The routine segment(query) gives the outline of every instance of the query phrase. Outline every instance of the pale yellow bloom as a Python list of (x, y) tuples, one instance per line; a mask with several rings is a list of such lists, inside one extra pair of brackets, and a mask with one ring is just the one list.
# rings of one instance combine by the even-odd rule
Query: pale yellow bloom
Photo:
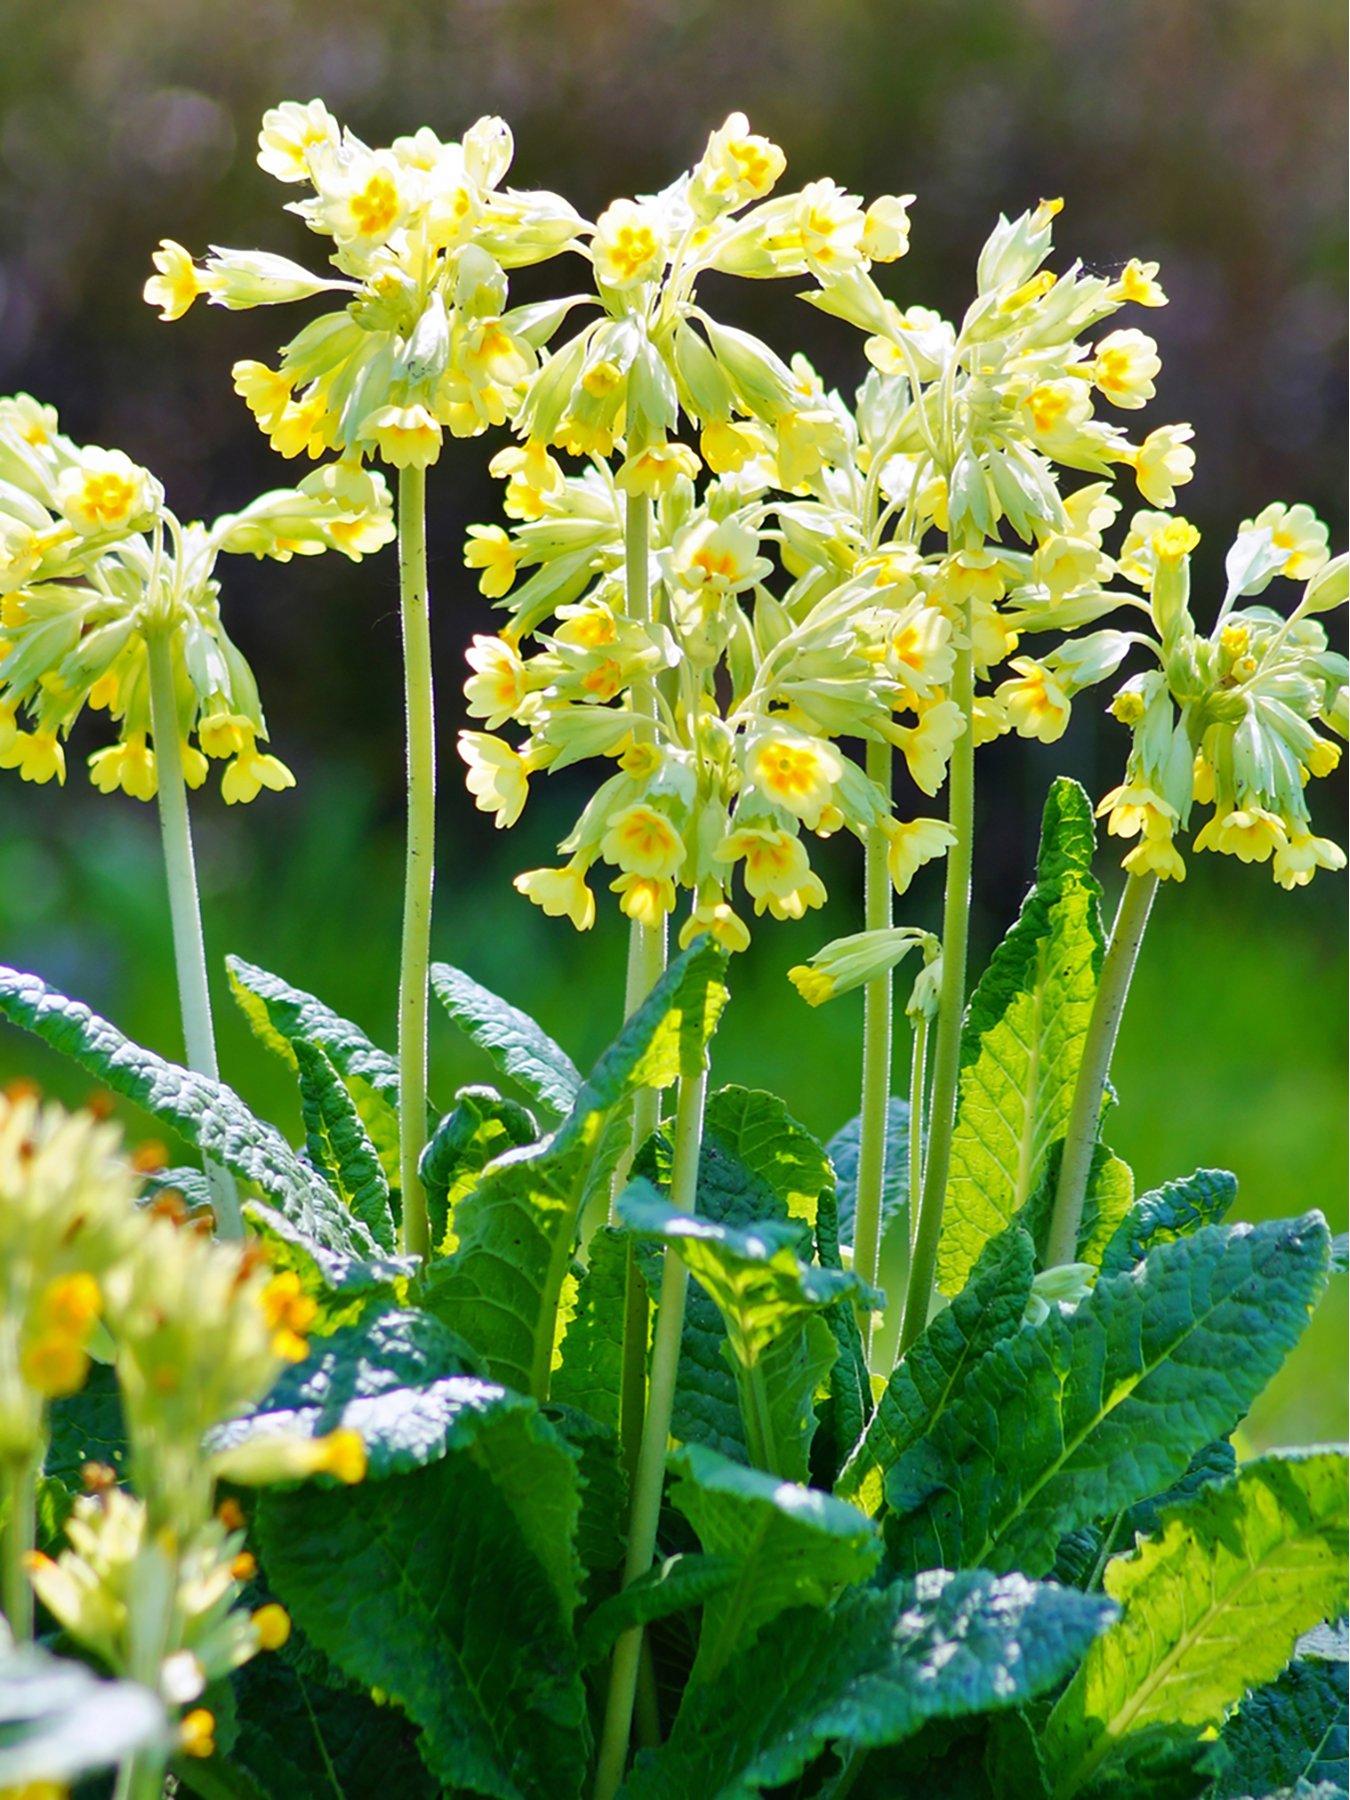
[(324, 145), (334, 149), (339, 145), (341, 134), (338, 122), (320, 99), (308, 103), (286, 102), (265, 112), (258, 140), (258, 165), (281, 182), (293, 183), (308, 180), (310, 153)]
[(676, 905), (676, 891), (673, 881), (634, 872), (625, 872), (610, 883), (611, 890), (620, 896), (620, 910), (630, 919), (649, 929), (658, 928)]
[(965, 720), (959, 707), (949, 699), (925, 707), (914, 727), (893, 727), (891, 735), (904, 755), (911, 777), (924, 793), (934, 795), (942, 785), (953, 746), (965, 729)]
[(700, 435), (700, 447), (704, 461), (713, 473), (719, 475), (736, 472), (752, 459), (764, 455), (771, 446), (763, 427), (756, 421), (728, 419), (708, 421)]
[(691, 199), (703, 218), (738, 207), (751, 200), (763, 199), (769, 194), (787, 165), (784, 152), (767, 138), (750, 132), (747, 115), (737, 112), (730, 115), (722, 126), (711, 134), (700, 163), (694, 168), (691, 185)]
[(397, 468), (415, 467), (423, 468), (436, 461), (440, 454), (443, 438), (441, 424), (423, 404), (417, 403), (410, 406), (388, 405), (376, 410), (365, 422), (363, 438), (374, 443), (383, 458)]
[(515, 580), (517, 565), (516, 551), (506, 530), (499, 526), (471, 525), (464, 551), (465, 567), (480, 570), (479, 591), (489, 598), (499, 598), (508, 593)]
[(255, 744), (249, 744), (237, 754), (222, 776), (221, 792), (226, 804), (248, 803), (255, 799), (263, 787), (279, 793), (295, 786), (295, 776), (277, 757), (259, 751)]
[(119, 451), (89, 447), (82, 451), (78, 464), (62, 471), (57, 483), (56, 501), (67, 522), (84, 537), (113, 531), (129, 531), (143, 522), (153, 503), (153, 487), (148, 473)]
[(572, 864), (560, 869), (538, 869), (521, 873), (514, 878), (514, 887), (551, 917), (568, 917), (578, 930), (590, 930), (595, 918), (595, 898), (586, 884), (584, 870)]
[(1142, 262), (1137, 259), (1130, 259), (1121, 275), (1108, 292), (1108, 299), (1118, 304), (1130, 303), (1152, 308), (1167, 304), (1167, 297), (1157, 280), (1159, 266), (1158, 262)]
[(1156, 342), (1146, 334), (1134, 329), (1114, 331), (1098, 343), (1092, 369), (1092, 378), (1097, 389), (1116, 406), (1126, 409), (1139, 409), (1155, 396), (1154, 378), (1161, 368)]
[(499, 829), (513, 825), (521, 815), (528, 795), (528, 767), (523, 757), (503, 740), (485, 733), (464, 731), (459, 734), (458, 753), (467, 766), (466, 784), (479, 810), (494, 815), (494, 823)]
[(1181, 881), (1185, 880), (1185, 862), (1169, 836), (1154, 836), (1144, 835), (1123, 858), (1123, 867), (1132, 875), (1156, 875), (1159, 879)]
[(1318, 868), (1336, 871), (1346, 867), (1346, 854), (1332, 840), (1314, 836), (1306, 828), (1292, 831), (1286, 842), (1275, 850), (1273, 872), (1276, 882), (1288, 890), (1309, 884)]
[(707, 933), (721, 946), (731, 952), (744, 952), (750, 945), (750, 930), (726, 901), (721, 899), (698, 904), (682, 926), (678, 940), (681, 948), (687, 948), (701, 933)]
[(1328, 528), (1307, 505), (1301, 503), (1290, 507), (1277, 502), (1262, 509), (1254, 520), (1244, 521), (1240, 527), (1241, 533), (1265, 527), (1271, 530), (1273, 548), (1287, 553), (1279, 573), (1290, 579), (1306, 582), (1319, 571), (1329, 559)]
[(642, 207), (632, 200), (622, 199), (612, 203), (597, 219), (592, 251), (597, 278), (605, 286), (621, 290), (658, 278), (665, 265), (666, 257), (659, 216), (651, 209)]
[(600, 851), (605, 860), (626, 872), (664, 881), (677, 874), (686, 857), (685, 844), (669, 817), (652, 806), (637, 802), (610, 815)]
[(1195, 838), (1196, 851), (1211, 850), (1236, 857), (1244, 863), (1265, 862), (1288, 842), (1284, 823), (1278, 816), (1255, 804), (1248, 804), (1220, 816), (1216, 814), (1205, 824)]
[(1019, 679), (1003, 682), (996, 691), (1005, 706), (1010, 724), (1019, 736), (1049, 743), (1057, 741), (1067, 728), (1071, 709), (1070, 700), (1052, 672), (1043, 665), (1028, 657), (1017, 657), (1012, 660), (1011, 667), (1018, 672)]
[(494, 730), (517, 713), (526, 694), (526, 674), (525, 667), (516, 649), (502, 638), (475, 635), (466, 653), (466, 660), (475, 672), (463, 685), (470, 716), (484, 719), (490, 730)]
[(66, 768), (64, 748), (54, 731), (37, 730), (32, 732), (18, 731), (0, 751), (0, 768), (16, 769), (23, 780), (41, 785), (54, 778), (64, 785)]
[(699, 470), (699, 458), (691, 448), (679, 442), (659, 442), (627, 456), (615, 476), (616, 485), (627, 494), (657, 499), (668, 492), (681, 477), (693, 480)]
[(1144, 783), (1128, 782), (1118, 786), (1105, 795), (1096, 810), (1098, 816), (1108, 815), (1108, 834), (1125, 838), (1137, 837), (1141, 832), (1149, 838), (1170, 838), (1178, 821), (1177, 809)]
[(910, 821), (890, 820), (884, 828), (888, 843), (887, 864), (890, 876), (897, 894), (905, 894), (917, 870), (927, 863), (944, 855), (957, 840), (947, 821), (925, 818)]
[(831, 803), (834, 788), (844, 772), (841, 758), (827, 742), (797, 734), (775, 733), (758, 738), (749, 757), (749, 777), (768, 799), (795, 815), (811, 828), (815, 828), (825, 807)]
[(801, 919), (809, 909), (823, 906), (826, 896), (824, 885), (810, 867), (806, 849), (796, 835), (769, 827), (744, 827), (729, 833), (715, 851), (716, 860), (731, 863), (743, 859), (745, 888), (754, 901), (757, 916), (767, 910), (778, 919)]
[(163, 239), (151, 258), (157, 273), (146, 281), (142, 294), (147, 303), (160, 309), (159, 316), (164, 321), (175, 321), (188, 311), (197, 297), (212, 292), (216, 279), (196, 266), (189, 252), (174, 240)]
[(131, 797), (144, 801), (154, 798), (157, 790), (156, 758), (154, 752), (147, 747), (145, 733), (131, 732), (123, 742), (94, 753), (89, 760), (90, 777), (94, 785), (103, 793), (110, 793), (120, 789)]
[(1152, 507), (1167, 508), (1175, 504), (1175, 489), (1193, 479), (1195, 453), (1187, 446), (1195, 433), (1188, 423), (1160, 427), (1149, 433), (1127, 459), (1133, 466), (1139, 491)]

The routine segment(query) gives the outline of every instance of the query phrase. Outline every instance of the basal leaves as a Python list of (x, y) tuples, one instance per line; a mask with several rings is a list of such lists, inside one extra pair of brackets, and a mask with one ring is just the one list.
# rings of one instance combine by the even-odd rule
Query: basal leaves
[(1241, 1800), (1242, 1796), (1328, 1783), (1340, 1794), (1348, 1787), (1347, 1744), (1350, 1714), (1347, 1702), (1347, 1671), (1344, 1661), (1303, 1655), (1295, 1659), (1275, 1680), (1250, 1692), (1225, 1726), (1220, 1739), (1228, 1761), (1214, 1789), (1214, 1800)]
[(441, 1119), (423, 1151), (420, 1167), (430, 1217), (433, 1243), (441, 1254), (450, 1254), (458, 1243), (453, 1231), (453, 1212), (459, 1200), (471, 1189), (487, 1164), (510, 1149), (535, 1142), (540, 1134), (534, 1119), (527, 1109), (484, 1086), (470, 1086), (457, 1091), (455, 1108)]
[(1202, 1226), (1223, 1221), (1237, 1196), (1236, 1178), (1222, 1170), (1200, 1169), (1184, 1179), (1174, 1180), (1139, 1197), (1105, 1247), (1100, 1266), (1103, 1274), (1111, 1274), (1134, 1266), (1155, 1246), (1194, 1232)]
[(383, 1250), (392, 1251), (395, 1246), (395, 1227), (387, 1178), (352, 1097), (323, 1050), (300, 1039), (293, 1046), (299, 1074), (302, 1113), (310, 1158)]
[(583, 1079), (568, 1056), (531, 1017), (449, 964), (437, 963), (430, 968), (431, 988), (458, 1026), (490, 1057), (495, 1067), (518, 1083), (526, 1093), (555, 1117), (564, 1118), (574, 1107)]

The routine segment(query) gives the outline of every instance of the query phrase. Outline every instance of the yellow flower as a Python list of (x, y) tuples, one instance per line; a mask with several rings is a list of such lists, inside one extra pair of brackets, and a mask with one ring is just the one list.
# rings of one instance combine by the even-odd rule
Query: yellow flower
[(89, 759), (90, 776), (94, 785), (103, 793), (111, 793), (119, 789), (131, 797), (144, 801), (153, 799), (158, 789), (155, 752), (147, 747), (145, 734), (133, 732), (121, 743), (94, 753)]
[(1091, 369), (1094, 384), (1113, 404), (1125, 409), (1138, 409), (1155, 396), (1154, 378), (1160, 372), (1161, 364), (1155, 341), (1146, 334), (1133, 329), (1115, 331), (1099, 342)]
[(184, 315), (200, 295), (209, 293), (216, 284), (214, 278), (206, 272), (198, 269), (188, 251), (174, 240), (163, 239), (151, 258), (157, 273), (146, 281), (142, 294), (147, 303), (160, 309), (160, 320), (173, 321)]
[(1142, 262), (1137, 259), (1130, 259), (1120, 276), (1108, 292), (1107, 298), (1117, 304), (1130, 303), (1152, 308), (1167, 304), (1167, 298), (1157, 280), (1159, 266), (1158, 262)]
[(470, 525), (464, 552), (465, 567), (480, 570), (479, 591), (492, 600), (507, 595), (515, 580), (517, 567), (517, 553), (506, 530), (500, 525)]
[(766, 198), (787, 166), (783, 151), (767, 138), (750, 132), (746, 114), (735, 111), (710, 137), (702, 157), (693, 172), (690, 190), (691, 201), (702, 218), (737, 208), (749, 201)]
[(1293, 830), (1286, 843), (1276, 849), (1273, 867), (1274, 880), (1287, 890), (1306, 885), (1311, 881), (1317, 868), (1335, 871), (1346, 867), (1346, 854), (1332, 840), (1314, 836), (1305, 828)]
[(818, 1007), (833, 997), (836, 983), (833, 976), (823, 969), (817, 969), (808, 964), (792, 966), (788, 971), (788, 977), (802, 998), (813, 1007)]
[(1196, 455), (1187, 445), (1195, 433), (1188, 423), (1160, 427), (1149, 433), (1140, 446), (1131, 452), (1127, 459), (1133, 466), (1139, 491), (1152, 507), (1167, 508), (1175, 505), (1175, 489), (1192, 479)]
[(467, 766), (466, 785), (479, 810), (495, 815), (494, 824), (501, 829), (513, 825), (521, 815), (528, 795), (528, 767), (523, 757), (501, 739), (480, 732), (460, 732), (457, 751)]
[(315, 99), (308, 103), (286, 102), (265, 112), (258, 138), (258, 165), (281, 182), (294, 183), (310, 179), (310, 152), (324, 145), (337, 149), (341, 136), (339, 124), (322, 101)]
[(590, 929), (595, 919), (595, 898), (586, 884), (584, 871), (572, 863), (561, 869), (538, 869), (521, 873), (513, 879), (514, 888), (552, 917), (568, 917), (578, 931)]
[(627, 456), (615, 476), (616, 485), (627, 494), (657, 499), (667, 493), (681, 477), (693, 480), (699, 471), (699, 458), (691, 448), (679, 442), (659, 442)]
[(48, 1399), (63, 1397), (77, 1391), (82, 1387), (88, 1372), (89, 1360), (82, 1336), (73, 1336), (64, 1330), (55, 1329), (41, 1332), (24, 1350), (21, 1361), (23, 1380), (37, 1393)]
[(686, 948), (701, 934), (706, 933), (729, 952), (743, 952), (749, 947), (750, 939), (749, 929), (725, 900), (699, 902), (681, 928), (678, 941), (681, 948)]
[(611, 890), (619, 895), (621, 911), (629, 918), (650, 929), (657, 928), (676, 905), (676, 891), (673, 881), (636, 873), (623, 873), (610, 883)]
[(871, 261), (890, 263), (905, 255), (909, 247), (910, 223), (907, 210), (914, 200), (914, 195), (883, 195), (871, 202), (865, 211), (861, 245), (862, 254)]
[(315, 1466), (317, 1471), (330, 1474), (346, 1485), (356, 1485), (364, 1479), (367, 1470), (368, 1458), (364, 1441), (359, 1432), (349, 1428), (340, 1428), (313, 1442), (318, 1455)]
[(289, 1640), (291, 1633), (291, 1620), (284, 1608), (275, 1603), (269, 1603), (257, 1609), (252, 1615), (251, 1622), (257, 1637), (259, 1648), (264, 1652), (278, 1650)]
[(83, 537), (121, 529), (129, 531), (141, 521), (153, 502), (150, 476), (119, 451), (88, 447), (82, 451), (79, 463), (63, 471), (57, 481), (56, 500), (63, 516)]
[(1303, 757), (1303, 766), (1312, 778), (1322, 778), (1332, 773), (1339, 765), (1343, 753), (1340, 745), (1327, 739), (1316, 738)]
[(269, 445), (283, 458), (290, 460), (303, 454), (318, 458), (330, 446), (331, 422), (323, 395), (317, 392), (297, 401), (287, 401), (268, 431)]
[(1069, 698), (1051, 672), (1032, 658), (1020, 657), (1012, 660), (1011, 667), (1019, 672), (1020, 679), (1007, 681), (998, 687), (997, 696), (1004, 703), (1011, 726), (1020, 736), (1051, 744), (1062, 736), (1068, 724), (1071, 708)]
[(910, 821), (892, 820), (884, 827), (888, 842), (887, 863), (891, 879), (897, 894), (904, 894), (918, 869), (930, 861), (945, 855), (956, 840), (950, 825), (943, 820), (920, 818)]
[(366, 419), (362, 434), (364, 440), (373, 442), (384, 459), (397, 468), (424, 468), (436, 461), (440, 454), (443, 440), (442, 426), (424, 404), (417, 403), (409, 406), (387, 405), (378, 409)]
[(864, 255), (862, 244), (865, 228), (865, 218), (857, 197), (845, 192), (832, 179), (824, 178), (807, 184), (798, 197), (793, 220), (807, 268), (822, 281), (858, 266)]
[(232, 382), (235, 392), (242, 397), (261, 429), (270, 436), (275, 431), (282, 416), (291, 401), (292, 381), (284, 373), (272, 370), (259, 361), (246, 359), (235, 362), (232, 368)]
[(840, 448), (841, 438), (839, 424), (834, 414), (823, 406), (785, 410), (775, 419), (776, 441), (775, 451), (780, 485), (791, 491), (808, 482)]
[(489, 471), (494, 477), (506, 479), (508, 483), (503, 505), (508, 516), (523, 520), (536, 520), (545, 515), (548, 496), (558, 495), (563, 488), (564, 478), (560, 466), (549, 454), (545, 445), (530, 440), (524, 447), (511, 446), (495, 454), (489, 464)]
[(101, 1312), (101, 1297), (97, 1281), (91, 1274), (82, 1271), (56, 1278), (44, 1289), (39, 1302), (39, 1313), (46, 1326), (76, 1338), (85, 1338)]
[(1183, 517), (1179, 516), (1171, 519), (1151, 535), (1150, 544), (1158, 561), (1179, 561), (1194, 550), (1200, 541), (1201, 534), (1194, 525)]
[(495, 729), (517, 712), (525, 696), (526, 680), (524, 664), (513, 646), (500, 637), (475, 635), (465, 658), (475, 672), (463, 685), (470, 716), (485, 719), (490, 729)]
[(216, 712), (205, 716), (198, 722), (197, 735), (202, 751), (210, 758), (223, 759), (237, 754), (252, 746), (256, 728), (247, 717), (239, 713)]
[(1170, 839), (1178, 821), (1177, 809), (1146, 785), (1138, 782), (1128, 782), (1118, 786), (1105, 795), (1096, 810), (1098, 816), (1108, 815), (1108, 834), (1124, 838), (1136, 837), (1142, 832), (1147, 838)]
[(667, 816), (652, 806), (639, 803), (625, 807), (609, 817), (601, 848), (602, 858), (626, 872), (664, 881), (675, 875), (685, 861), (686, 851), (682, 838)]
[(1145, 836), (1124, 857), (1123, 866), (1130, 874), (1142, 876), (1152, 874), (1161, 879), (1183, 881), (1185, 877), (1185, 865), (1170, 836)]
[(740, 470), (751, 459), (765, 454), (768, 444), (763, 428), (754, 421), (728, 419), (708, 421), (700, 435), (700, 450), (710, 471), (718, 476)]
[(771, 566), (767, 559), (759, 557), (759, 537), (732, 517), (720, 521), (706, 519), (679, 535), (671, 561), (672, 572), (682, 586), (719, 595), (734, 595), (769, 573)]
[(255, 799), (263, 787), (278, 792), (295, 787), (295, 779), (290, 770), (276, 757), (260, 752), (253, 743), (239, 752), (224, 772), (220, 789), (226, 804), (248, 803)]
[(1216, 812), (1195, 837), (1196, 851), (1212, 850), (1236, 857), (1244, 863), (1265, 862), (1288, 842), (1285, 826), (1278, 816), (1255, 804), (1248, 804), (1220, 816)]
[(631, 200), (621, 199), (612, 203), (597, 219), (592, 251), (597, 278), (603, 285), (621, 290), (658, 278), (665, 265), (665, 251), (656, 214)]
[(179, 1746), (184, 1755), (197, 1759), (208, 1759), (216, 1753), (215, 1719), (212, 1713), (204, 1708), (195, 1708), (184, 1716), (179, 1727)]
[(1023, 403), (1025, 415), (1034, 436), (1053, 444), (1073, 436), (1091, 415), (1092, 405), (1090, 395), (1082, 383), (1060, 380), (1041, 383), (1027, 395)]
[(893, 727), (889, 734), (903, 753), (911, 777), (924, 793), (934, 795), (942, 785), (953, 746), (965, 729), (965, 721), (960, 708), (952, 701), (944, 700), (925, 707), (915, 727)]
[(1288, 579), (1307, 581), (1329, 561), (1328, 528), (1307, 505), (1299, 503), (1291, 507), (1276, 502), (1264, 508), (1254, 520), (1242, 522), (1240, 532), (1263, 528), (1271, 529), (1273, 548), (1286, 552), (1286, 559), (1279, 572)]
[(749, 778), (768, 799), (801, 819), (810, 829), (818, 825), (822, 811), (831, 801), (834, 787), (843, 775), (843, 761), (828, 743), (796, 734), (776, 733), (758, 738), (749, 755)]
[(42, 784), (54, 778), (64, 785), (66, 768), (64, 748), (54, 731), (39, 730), (32, 732), (18, 732), (0, 752), (0, 768), (16, 768), (24, 781)]
[(744, 827), (727, 834), (715, 852), (716, 860), (731, 863), (743, 859), (745, 888), (754, 900), (757, 916), (767, 910), (778, 919), (801, 919), (809, 909), (823, 906), (826, 896), (824, 885), (810, 867), (806, 849), (795, 835), (772, 827)]

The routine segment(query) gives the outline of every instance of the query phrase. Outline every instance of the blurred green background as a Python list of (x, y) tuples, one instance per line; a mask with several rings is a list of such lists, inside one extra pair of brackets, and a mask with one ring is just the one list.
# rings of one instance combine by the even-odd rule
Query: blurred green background
[[(863, 191), (915, 191), (913, 253), (884, 277), (890, 293), (956, 312), (966, 303), (975, 255), (997, 212), (1063, 193), (1059, 260), (1159, 259), (1172, 305), (1141, 322), (1160, 339), (1165, 373), (1146, 423), (1191, 419), (1201, 463), (1181, 503), (1206, 535), (1196, 562), (1211, 589), (1233, 526), (1271, 498), (1310, 500), (1345, 540), (1345, 46), (1340, 0), (911, 0), (778, 0), (731, 9), (712, 0), (393, 0), (359, 10), (297, 0), (7, 1), (0, 73), (0, 392), (27, 389), (57, 404), (73, 436), (122, 447), (157, 470), (181, 514), (221, 512), (288, 478), (228, 389), (233, 358), (268, 355), (299, 317), (196, 310), (170, 329), (139, 301), (151, 249), (161, 236), (310, 255), (315, 246), (251, 159), (259, 114), (276, 100), (320, 95), (370, 142), (428, 123), (448, 138), (488, 110), (513, 124), (519, 183), (561, 188), (584, 210), (671, 179), (733, 107), (786, 146), (791, 181), (827, 173)], [(400, 898), (400, 698), (395, 564), (389, 554), (366, 564), (229, 565), (226, 613), (259, 674), (275, 745), (301, 778), (297, 792), (232, 812), (205, 798), (195, 809), (208, 937), (315, 991), (389, 1043)], [(1205, 1163), (1235, 1169), (1245, 1218), (1319, 1208), (1346, 1229), (1345, 893), (1333, 877), (1286, 897), (1265, 872), (1203, 858), (1157, 908), (1117, 1057), (1113, 1141), (1144, 1187)], [(497, 515), (484, 463), (492, 444), (453, 445), (432, 478), (432, 559), (444, 772), (436, 950), (535, 1011), (583, 1063), (615, 1024), (624, 943), (608, 916), (584, 945), (510, 891), (510, 873), (547, 859), (581, 798), (580, 776), (559, 777), (508, 838), (466, 807), (451, 750), (463, 642), (489, 620), (458, 559), (465, 524)], [(66, 792), (0, 785), (0, 956), (88, 1000), (139, 1040), (179, 1053), (153, 812), (92, 794), (78, 769), (87, 738)], [(833, 843), (822, 863), (834, 899), (826, 919), (761, 931), (734, 971), (734, 1002), (718, 1041), (716, 1077), (779, 1089), (805, 1123), (827, 1135), (856, 1110), (857, 997), (808, 1013), (783, 973), (832, 933), (855, 928), (856, 851)], [(1031, 867), (1039, 807), (1050, 775), (1067, 768), (1098, 793), (1119, 777), (1123, 737), (1088, 703), (1054, 749), (1004, 742), (982, 753), (975, 954), (980, 961), (1014, 914)], [(1257, 1444), (1346, 1436), (1346, 1287), (1343, 1277), (1250, 1425)], [(798, 304), (790, 284), (726, 286), (718, 305), (850, 390), (863, 372), (857, 335)], [(217, 997), (226, 1074), (261, 1111), (295, 1125), (289, 1077), (251, 1041), (223, 991)], [(0, 1080), (27, 1073), (69, 1099), (86, 1084), (28, 1039), (0, 1034)], [(439, 1096), (486, 1070), (437, 1020), (433, 1050)], [(905, 917), (935, 925), (940, 881), (930, 870), (904, 904)], [(1334, 781), (1320, 823), (1339, 834), (1344, 810)], [(520, 297), (560, 279), (548, 268), (517, 280)]]

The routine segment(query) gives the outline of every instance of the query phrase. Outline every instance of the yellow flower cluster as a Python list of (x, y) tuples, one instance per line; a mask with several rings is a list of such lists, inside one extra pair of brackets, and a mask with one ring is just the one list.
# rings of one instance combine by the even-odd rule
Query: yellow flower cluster
[[(1198, 629), (1191, 610), (1190, 558), (1200, 535), (1185, 519), (1154, 512), (1136, 513), (1121, 551), (1120, 568), (1144, 592), (1157, 637), (1149, 640), (1157, 665), (1124, 683), (1111, 709), (1133, 732), (1125, 778), (1100, 804), (1111, 834), (1132, 841), (1123, 863), (1132, 873), (1182, 881), (1187, 867), (1176, 839), (1189, 828), (1194, 805), (1213, 808), (1190, 847), (1271, 865), (1274, 881), (1287, 889), (1308, 884), (1317, 870), (1345, 868), (1347, 855), (1334, 841), (1313, 832), (1306, 793), (1309, 782), (1338, 768), (1347, 731), (1347, 659), (1331, 649), (1319, 616), (1346, 604), (1346, 558), (1329, 559), (1327, 529), (1306, 506), (1275, 503), (1242, 524), (1226, 558), (1227, 588), (1208, 635)], [(1287, 617), (1267, 605), (1237, 606), (1263, 593), (1277, 576), (1305, 583), (1303, 594)]]
[(279, 181), (309, 190), (287, 206), (316, 234), (330, 240), (336, 278), (319, 278), (284, 257), (262, 252), (213, 249), (200, 268), (179, 244), (162, 242), (144, 296), (167, 320), (181, 317), (199, 295), (231, 310), (286, 303), (329, 292), (342, 295), (341, 309), (320, 314), (284, 347), (277, 369), (253, 360), (234, 365), (235, 386), (275, 450), (287, 458), (339, 450), (348, 462), (375, 456), (397, 467), (423, 467), (439, 458), (445, 432), (470, 437), (513, 416), (520, 390), (536, 370), (540, 346), (562, 320), (566, 305), (507, 307), (507, 271), (552, 257), (576, 242), (583, 221), (558, 195), (504, 186), (514, 151), (510, 131), (500, 118), (481, 118), (456, 142), (443, 142), (427, 127), (384, 148), (367, 146), (318, 101), (285, 103), (263, 116), (258, 164)]
[(211, 758), (225, 761), (221, 790), (227, 803), (252, 801), (263, 787), (278, 791), (294, 784), (286, 765), (260, 748), (268, 738), (253, 673), (221, 622), (216, 564), (223, 552), (281, 559), (336, 549), (356, 560), (394, 537), (391, 499), (381, 476), (340, 462), (314, 471), (295, 489), (273, 491), (210, 525), (182, 524), (167, 507), (159, 483), (120, 452), (78, 445), (61, 433), (55, 410), (23, 395), (0, 400), (0, 764), (32, 782), (66, 779), (65, 741), (84, 708), (105, 711), (117, 729), (116, 742), (92, 754), (88, 767), (95, 787), (149, 801), (158, 789), (149, 664), (152, 638), (168, 644), (183, 778), (194, 788), (205, 782)]

